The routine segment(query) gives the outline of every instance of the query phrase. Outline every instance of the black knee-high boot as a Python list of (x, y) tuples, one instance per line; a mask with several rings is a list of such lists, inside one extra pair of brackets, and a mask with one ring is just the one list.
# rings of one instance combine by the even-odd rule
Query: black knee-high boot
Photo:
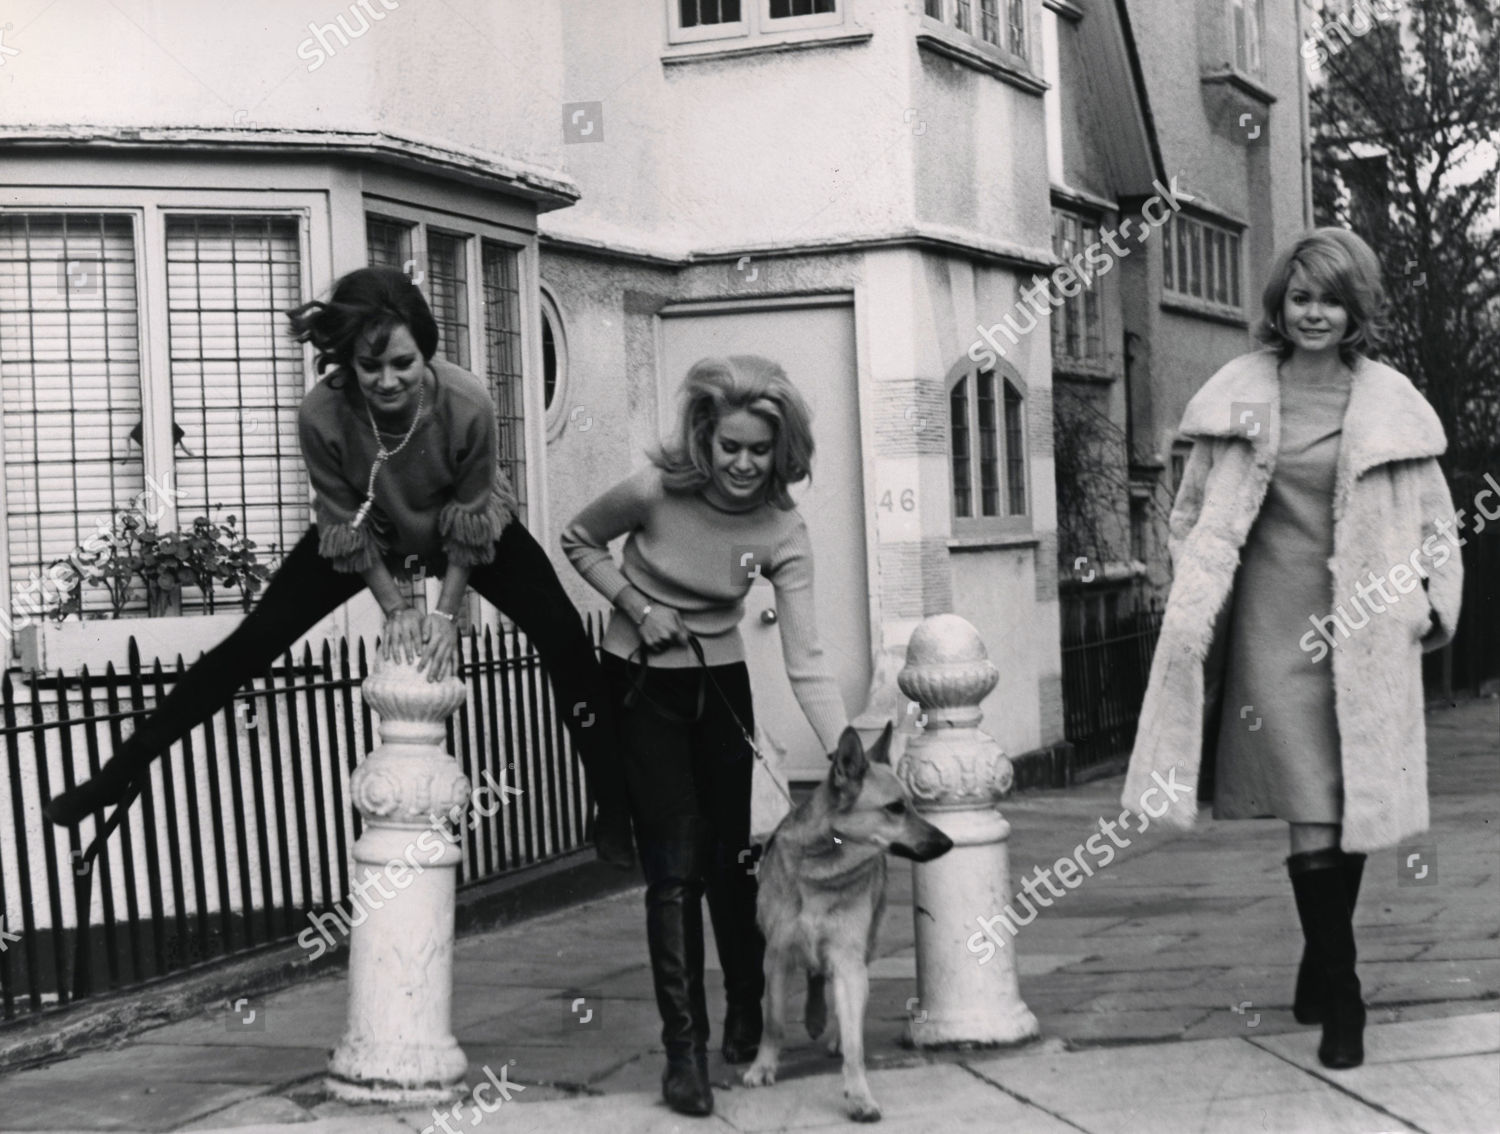
[(713, 1097), (707, 1071), (706, 1050), (709, 1028), (704, 988), (704, 951), (702, 909), (704, 886), (702, 866), (703, 828), (700, 820), (682, 820), (640, 832), (642, 864), (646, 875), (647, 937), (667, 1063), (663, 1078), (663, 1098), (675, 1112), (691, 1115), (709, 1115), (713, 1109)]
[(1290, 856), (1287, 861), (1299, 916), (1306, 940), (1316, 948), (1323, 995), (1323, 1033), (1317, 1056), (1324, 1066), (1335, 1069), (1357, 1067), (1363, 1062), (1363, 1032), (1367, 1017), (1356, 969), (1356, 950), (1352, 925), (1352, 903), (1344, 869), (1344, 855), (1336, 847)]
[(720, 846), (706, 892), (725, 984), (726, 1008), (721, 1050), (727, 1063), (743, 1063), (755, 1058), (761, 1038), (765, 940), (756, 919), (758, 889), (754, 869), (759, 856), (758, 846), (741, 860), (742, 849)]
[[(1307, 941), (1298, 971), (1292, 1010), (1297, 1022), (1307, 1025), (1322, 1023), (1324, 1009), (1324, 989), (1320, 974), (1321, 958), (1313, 942)], [(1343, 853), (1342, 865), (1349, 901), (1351, 916), (1356, 906), (1366, 859), (1364, 854)]]

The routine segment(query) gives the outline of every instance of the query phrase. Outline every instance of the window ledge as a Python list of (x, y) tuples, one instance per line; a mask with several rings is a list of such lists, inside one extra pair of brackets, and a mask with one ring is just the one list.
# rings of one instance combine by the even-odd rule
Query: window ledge
[(1042, 95), (1051, 85), (1030, 72), (1023, 60), (1007, 51), (942, 24), (924, 15), (922, 25), (915, 35), (918, 48), (941, 55), (973, 69), (987, 73), (1029, 94)]
[(1073, 22), (1079, 22), (1084, 16), (1084, 10), (1070, 0), (1044, 0), (1044, 7), (1053, 11), (1058, 15)]
[(1244, 310), (1225, 306), (1187, 296), (1183, 296), (1163, 291), (1160, 302), (1161, 308), (1189, 314), (1238, 327), (1248, 329), (1249, 322)]
[(668, 46), (661, 56), (663, 66), (787, 51), (865, 43), (874, 37), (871, 29), (837, 26), (830, 28), (766, 34), (731, 41), (720, 39)]
[(1277, 101), (1276, 95), (1258, 80), (1248, 74), (1233, 67), (1224, 67), (1217, 69), (1204, 71), (1200, 76), (1200, 82), (1205, 86), (1222, 85), (1269, 108)]
[(1086, 361), (1054, 356), (1052, 369), (1054, 378), (1081, 382), (1110, 384), (1118, 380), (1121, 375), (1107, 363)]
[(1035, 533), (1029, 532), (1009, 534), (1001, 532), (990, 534), (966, 534), (952, 537), (946, 542), (950, 551), (970, 551), (1006, 549), (1034, 548), (1040, 546), (1040, 539)]
[(1116, 213), (1119, 208), (1118, 204), (1104, 197), (1086, 190), (1054, 181), (1050, 183), (1050, 192), (1055, 204), (1060, 203), (1067, 206), (1103, 213)]

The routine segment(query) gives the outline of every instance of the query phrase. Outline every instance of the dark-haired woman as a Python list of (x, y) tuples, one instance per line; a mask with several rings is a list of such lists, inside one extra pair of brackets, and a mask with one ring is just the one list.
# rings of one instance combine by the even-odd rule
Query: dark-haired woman
[[(1438, 416), (1405, 376), (1365, 356), (1378, 342), (1383, 299), (1378, 261), (1364, 240), (1343, 229), (1323, 227), (1280, 252), (1264, 293), (1263, 350), (1236, 359), (1217, 372), (1189, 402), (1179, 431), (1194, 441), (1169, 522), (1174, 579), (1152, 667), (1122, 801), (1135, 810), (1161, 782), (1197, 785), (1201, 758), (1213, 758), (1213, 814), (1220, 819), (1278, 818), (1289, 823), (1288, 869), (1305, 944), (1292, 1007), (1300, 1023), (1322, 1022), (1319, 1060), (1334, 1069), (1362, 1063), (1364, 1017), (1352, 922), (1366, 852), (1404, 842), (1429, 826), (1421, 655), (1451, 640), (1461, 605), (1462, 575), (1451, 496), (1437, 460), (1447, 444)], [(1191, 787), (1160, 817), (1169, 825), (1190, 826), (1197, 811)]]
[[(299, 437), (315, 497), (315, 523), (285, 558), (258, 603), (230, 636), (192, 667), (94, 778), (54, 798), (44, 811), (52, 822), (71, 826), (104, 806), (134, 797), (155, 758), (230, 701), (236, 691), (333, 610), (368, 586), (384, 612), (381, 657), (415, 661), (432, 682), (456, 673), (459, 653), (456, 614), (469, 585), (517, 623), (546, 665), (561, 705), (586, 704), (588, 710), (566, 717), (598, 805), (596, 845), (599, 858), (626, 867), (633, 862), (622, 774), (614, 753), (611, 703), (594, 650), (546, 555), (516, 517), (517, 499), (499, 462), (495, 410), (482, 381), (436, 355), (438, 331), (427, 302), (403, 272), (372, 267), (351, 272), (336, 282), (327, 301), (314, 301), (288, 313), (295, 337), (316, 347), (320, 381), (306, 394), (299, 409)], [(396, 580), (417, 566), (442, 580), (440, 597), (425, 616), (407, 603)]]

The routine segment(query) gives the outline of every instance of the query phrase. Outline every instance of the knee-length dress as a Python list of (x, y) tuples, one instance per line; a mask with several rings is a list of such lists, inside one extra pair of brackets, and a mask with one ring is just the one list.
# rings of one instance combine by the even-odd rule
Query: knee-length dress
[(1247, 538), (1236, 575), (1226, 653), (1223, 704), (1215, 758), (1214, 818), (1278, 818), (1291, 822), (1338, 824), (1343, 818), (1343, 785), (1330, 652), (1317, 661), (1299, 645), (1313, 624), (1308, 618), (1328, 616), (1335, 602), (1329, 562), (1333, 554), (1332, 501), (1343, 420), (1353, 375), (1343, 370), (1335, 381), (1313, 384), (1281, 380), (1281, 440), (1272, 479), (1259, 514)]

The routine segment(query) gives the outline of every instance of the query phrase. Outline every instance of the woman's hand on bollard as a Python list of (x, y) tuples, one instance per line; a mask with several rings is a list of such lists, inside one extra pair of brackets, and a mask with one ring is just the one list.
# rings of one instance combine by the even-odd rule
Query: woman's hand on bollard
[(380, 649), (381, 656), (387, 660), (408, 663), (415, 662), (422, 656), (424, 636), (423, 619), (420, 613), (412, 607), (405, 606), (387, 614)]
[(456, 674), (458, 657), (458, 633), (454, 620), (439, 614), (429, 614), (423, 622), (423, 651), (418, 670), (425, 670), (428, 682), (438, 682)]

